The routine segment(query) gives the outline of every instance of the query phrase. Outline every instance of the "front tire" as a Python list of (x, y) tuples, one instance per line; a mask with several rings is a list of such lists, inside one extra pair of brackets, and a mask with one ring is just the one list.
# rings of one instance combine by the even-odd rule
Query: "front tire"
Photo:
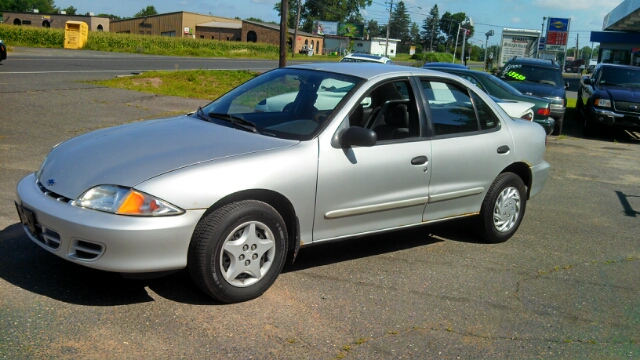
[(525, 212), (527, 195), (525, 186), (521, 178), (513, 173), (503, 173), (498, 176), (491, 186), (482, 204), (480, 214), (477, 220), (477, 227), (482, 239), (489, 243), (499, 243), (504, 242), (511, 238), (517, 230), (521, 222)]
[(259, 297), (275, 282), (284, 265), (287, 249), (287, 234), (285, 222), (277, 211), (269, 205), (259, 201), (247, 200), (226, 205), (201, 219), (193, 234), (188, 253), (188, 269), (195, 283), (206, 293), (217, 300), (226, 303), (235, 303), (249, 300)]

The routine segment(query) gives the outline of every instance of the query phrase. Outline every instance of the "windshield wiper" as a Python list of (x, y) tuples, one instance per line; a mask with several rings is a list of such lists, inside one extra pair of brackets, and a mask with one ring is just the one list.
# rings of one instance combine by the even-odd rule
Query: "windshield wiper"
[(212, 119), (204, 113), (204, 112), (201, 106), (199, 106), (197, 112), (196, 110), (196, 115), (203, 120), (210, 122), (212, 121)]
[(208, 113), (208, 117), (213, 117), (220, 118), (224, 120), (230, 121), (234, 127), (238, 126), (242, 129), (247, 130), (254, 133), (258, 133), (257, 126), (253, 123), (240, 117), (229, 114), (221, 113)]

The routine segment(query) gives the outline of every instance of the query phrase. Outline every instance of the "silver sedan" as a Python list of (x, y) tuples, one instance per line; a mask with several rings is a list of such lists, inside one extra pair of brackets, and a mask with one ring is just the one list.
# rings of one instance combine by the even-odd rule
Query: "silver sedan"
[(240, 302), (258, 297), (274, 283), (286, 261), (293, 261), (301, 246), (428, 224), (472, 215), (478, 237), (492, 243), (507, 241), (517, 231), (525, 212), (526, 202), (540, 192), (550, 170), (544, 159), (546, 131), (538, 124), (509, 117), (496, 103), (466, 80), (445, 73), (394, 65), (336, 63), (300, 65), (273, 70), (255, 78), (191, 114), (167, 119), (140, 122), (97, 131), (67, 140), (53, 148), (38, 171), (18, 182), (16, 206), (25, 231), (31, 239), (45, 249), (69, 261), (92, 268), (122, 273), (128, 276), (157, 275), (186, 268), (203, 291), (221, 302)]

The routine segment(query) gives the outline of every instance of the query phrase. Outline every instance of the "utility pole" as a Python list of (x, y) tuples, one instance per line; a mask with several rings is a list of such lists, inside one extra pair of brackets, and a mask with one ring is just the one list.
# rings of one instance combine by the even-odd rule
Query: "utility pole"
[(455, 61), (455, 55), (457, 48), (457, 44), (460, 31), (461, 27), (461, 23), (459, 21), (458, 25), (458, 28), (456, 36), (456, 40), (454, 46), (454, 50), (452, 59), (452, 63), (456, 62)]
[(390, 1), (389, 18), (387, 26), (386, 39), (385, 52), (385, 56), (389, 57), (388, 56), (389, 37), (390, 35), (390, 25), (393, 7), (393, 0)]
[(434, 51), (433, 50), (433, 41), (435, 30), (435, 23), (434, 21), (432, 28), (432, 30), (430, 42), (430, 52)]
[(287, 58), (286, 49), (286, 41), (288, 33), (287, 19), (288, 17), (288, 0), (281, 0), (281, 12), (280, 35), (280, 43), (279, 64), (279, 68), (286, 67)]
[(294, 37), (292, 41), (292, 58), (294, 57), (296, 46), (297, 35), (299, 24), (301, 8), (301, 0), (298, 0), (298, 5), (294, 33)]
[(467, 31), (468, 31), (465, 27), (463, 35), (463, 40), (461, 56), (461, 63), (462, 63), (466, 65), (466, 62), (464, 61), (465, 55), (465, 48)]

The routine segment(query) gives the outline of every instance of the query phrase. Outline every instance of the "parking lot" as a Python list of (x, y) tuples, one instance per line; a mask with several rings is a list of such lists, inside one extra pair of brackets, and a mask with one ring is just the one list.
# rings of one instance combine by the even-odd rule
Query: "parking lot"
[(14, 204), (16, 181), (37, 169), (52, 146), (71, 137), (99, 128), (191, 111), (206, 103), (200, 100), (172, 98), (99, 87), (78, 81), (114, 75), (103, 73), (20, 73), (10, 70), (10, 61), (19, 61), (20, 53), (0, 66), (0, 358), (222, 358), (358, 358), (640, 358), (640, 136), (636, 133), (611, 133), (596, 139), (581, 138), (581, 125), (567, 118), (563, 136), (549, 138), (546, 159), (553, 167), (542, 194), (528, 202), (524, 221), (515, 236), (506, 243), (490, 245), (479, 242), (465, 220), (301, 249), (295, 265), (286, 267), (272, 288), (260, 298), (240, 304), (220, 305), (201, 293), (184, 271), (154, 280), (128, 280), (114, 274), (84, 268), (55, 257), (29, 240), (20, 227)]

